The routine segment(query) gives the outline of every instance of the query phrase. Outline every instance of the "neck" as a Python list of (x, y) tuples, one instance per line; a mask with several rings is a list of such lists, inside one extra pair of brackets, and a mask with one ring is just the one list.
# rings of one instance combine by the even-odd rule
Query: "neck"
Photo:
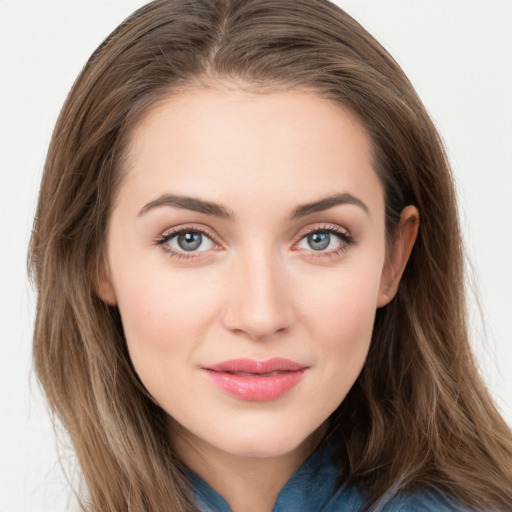
[(196, 473), (226, 500), (233, 512), (272, 512), (279, 493), (286, 483), (317, 447), (324, 432), (316, 431), (291, 452), (271, 457), (262, 457), (242, 456), (223, 451), (197, 438), (190, 439), (190, 435), (185, 436), (178, 434), (174, 430), (173, 439), (174, 450), (187, 467)]

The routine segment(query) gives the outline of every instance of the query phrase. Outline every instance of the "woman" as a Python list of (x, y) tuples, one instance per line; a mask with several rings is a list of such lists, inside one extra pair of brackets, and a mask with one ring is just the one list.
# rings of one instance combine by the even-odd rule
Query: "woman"
[(39, 295), (34, 341), (35, 366), (51, 406), (71, 435), (88, 490), (84, 510), (426, 510), (510, 510), (512, 501), (512, 446), (510, 430), (497, 413), (475, 369), (467, 341), (463, 295), (461, 240), (450, 172), (437, 133), (405, 75), (378, 43), (351, 18), (327, 1), (180, 1), (154, 1), (131, 16), (95, 51), (73, 87), (56, 126), (45, 169), (32, 241), (32, 264)]

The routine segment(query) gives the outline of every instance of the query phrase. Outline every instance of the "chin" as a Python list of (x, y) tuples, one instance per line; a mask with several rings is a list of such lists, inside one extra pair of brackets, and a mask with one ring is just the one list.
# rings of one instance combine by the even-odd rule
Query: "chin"
[(242, 440), (236, 444), (232, 443), (225, 448), (234, 456), (256, 458), (276, 458), (291, 452), (297, 448), (301, 443), (294, 443), (286, 440), (280, 439), (266, 440)]
[(276, 458), (293, 452), (307, 443), (313, 444), (316, 438), (320, 439), (321, 433), (319, 428), (312, 432), (298, 428), (290, 425), (291, 428), (274, 428), (270, 429), (262, 428), (251, 432), (250, 435), (241, 435), (241, 432), (232, 432), (228, 436), (211, 440), (210, 444), (214, 444), (219, 449), (234, 456), (240, 457), (261, 458)]

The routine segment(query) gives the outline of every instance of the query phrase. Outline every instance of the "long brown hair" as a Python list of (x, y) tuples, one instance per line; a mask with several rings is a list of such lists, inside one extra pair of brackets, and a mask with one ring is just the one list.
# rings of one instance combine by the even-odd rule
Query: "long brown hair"
[(373, 145), (375, 168), (385, 187), (389, 239), (403, 207), (413, 203), (420, 212), (421, 228), (395, 300), (377, 312), (370, 352), (360, 377), (331, 419), (330, 436), (343, 463), (341, 477), (367, 492), (369, 505), (378, 503), (386, 494), (433, 486), (473, 508), (509, 509), (512, 502), (512, 435), (493, 403), (476, 369), (467, 338), (462, 246), (451, 174), (439, 136), (409, 81), (390, 55), (350, 16), (326, 0), (157, 0), (140, 9), (117, 28), (90, 58), (74, 84), (59, 117), (48, 152), (31, 243), (31, 268), (38, 292), (34, 340), (34, 365), (54, 413), (70, 434), (88, 491), (81, 504), (86, 511), (101, 512), (193, 510), (179, 465), (167, 441), (165, 415), (144, 389), (130, 363), (117, 308), (104, 304), (94, 291), (105, 240), (105, 228), (117, 189), (121, 183), (124, 150), (135, 123), (157, 101), (186, 87), (215, 85), (219, 80), (230, 80), (256, 91), (293, 87), (312, 89), (354, 110), (366, 128)]

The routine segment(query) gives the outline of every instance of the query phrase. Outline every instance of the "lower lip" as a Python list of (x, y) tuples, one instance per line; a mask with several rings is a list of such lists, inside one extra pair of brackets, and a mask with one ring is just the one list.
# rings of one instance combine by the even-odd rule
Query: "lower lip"
[(276, 399), (288, 392), (300, 381), (304, 374), (306, 368), (293, 371), (285, 371), (272, 375), (264, 376), (255, 374), (248, 376), (209, 370), (205, 370), (209, 378), (219, 387), (231, 395), (242, 400), (253, 401), (268, 401)]

